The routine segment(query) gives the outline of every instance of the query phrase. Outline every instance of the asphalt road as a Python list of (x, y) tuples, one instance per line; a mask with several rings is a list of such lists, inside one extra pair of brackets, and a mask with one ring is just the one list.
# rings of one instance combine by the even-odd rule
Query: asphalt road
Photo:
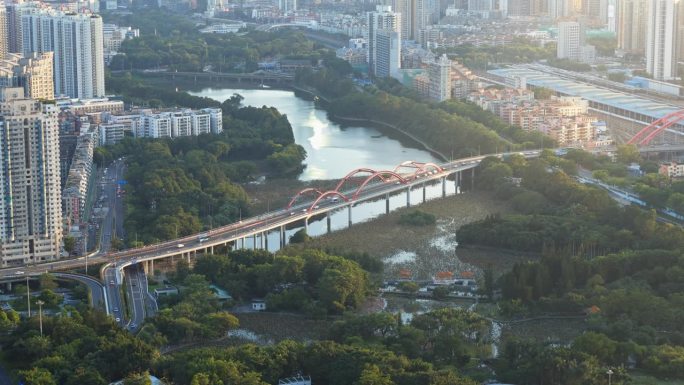
[(100, 253), (106, 253), (110, 251), (112, 239), (116, 237), (120, 239), (124, 238), (123, 223), (123, 209), (124, 211), (123, 199), (117, 191), (119, 186), (118, 181), (124, 180), (125, 168), (125, 164), (123, 160), (116, 160), (105, 171), (104, 188), (105, 204), (103, 205), (109, 209), (101, 225)]
[(126, 281), (126, 289), (128, 293), (130, 314), (130, 322), (128, 325), (128, 329), (132, 331), (136, 331), (144, 321), (146, 317), (154, 315), (150, 312), (149, 301), (147, 279), (143, 270), (139, 265), (134, 265), (125, 269)]
[(119, 325), (124, 326), (125, 322), (120, 289), (121, 281), (116, 268), (114, 267), (103, 270), (103, 277), (105, 281), (105, 290), (107, 294), (109, 308), (108, 309), (108, 313), (116, 320)]
[(100, 308), (101, 310), (105, 310), (107, 301), (105, 295), (105, 288), (100, 281), (94, 278), (88, 276), (76, 274), (64, 273), (54, 273), (54, 277), (63, 278), (79, 281), (87, 286), (91, 294), (91, 306), (96, 308)]

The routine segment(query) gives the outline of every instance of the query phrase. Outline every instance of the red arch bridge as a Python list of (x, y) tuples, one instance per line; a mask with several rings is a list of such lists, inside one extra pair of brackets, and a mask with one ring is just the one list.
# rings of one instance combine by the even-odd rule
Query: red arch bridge
[[(154, 260), (185, 258), (189, 259), (196, 254), (212, 253), (215, 247), (229, 246), (244, 247), (245, 239), (252, 238), (256, 248), (268, 248), (266, 236), (273, 232), (279, 232), (280, 245), (284, 246), (286, 242), (285, 227), (292, 223), (304, 220), (306, 226), (310, 217), (325, 215), (338, 210), (347, 210), (350, 225), (352, 221), (353, 206), (361, 202), (386, 198), (386, 211), (389, 211), (389, 196), (406, 192), (408, 206), (415, 202), (411, 202), (410, 192), (419, 188), (425, 189), (426, 185), (441, 182), (443, 196), (451, 185), (455, 190), (461, 183), (463, 172), (472, 172), (487, 155), (483, 155), (455, 160), (441, 165), (409, 161), (403, 163), (391, 170), (377, 170), (366, 168), (354, 170), (348, 174), (331, 190), (304, 189), (293, 197), (287, 207), (204, 232), (146, 246), (112, 253), (94, 253), (87, 256), (42, 263), (32, 266), (8, 267), (1, 270), (0, 277), (9, 278), (22, 278), (28, 275), (37, 275), (46, 271), (69, 270), (83, 267), (87, 264), (104, 264), (103, 271), (112, 267), (120, 270), (127, 266), (142, 263), (146, 270), (153, 269)], [(528, 151), (523, 154), (529, 158), (540, 156), (540, 151)], [(507, 154), (492, 154), (501, 158)]]
[(684, 137), (684, 125), (681, 124), (684, 119), (684, 110), (683, 110), (670, 113), (654, 121), (649, 125), (643, 128), (627, 141), (627, 144), (633, 144), (642, 147), (648, 146), (657, 138), (661, 138), (658, 141), (668, 144), (672, 144), (673, 141), (666, 138), (667, 134), (675, 137), (673, 138), (680, 138)]

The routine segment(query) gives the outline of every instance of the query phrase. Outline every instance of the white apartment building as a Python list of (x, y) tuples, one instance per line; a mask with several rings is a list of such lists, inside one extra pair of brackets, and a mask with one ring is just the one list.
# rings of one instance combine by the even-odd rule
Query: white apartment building
[(451, 98), (451, 86), (452, 82), (451, 71), (451, 67), (452, 63), (444, 53), (441, 57), (429, 63), (428, 67), (429, 87), (429, 95), (430, 99), (440, 102), (447, 100)]
[(201, 110), (209, 114), (210, 120), (210, 132), (213, 134), (219, 134), (223, 132), (223, 111), (219, 108), (206, 108)]
[(53, 72), (53, 56), (52, 52), (46, 52), (41, 54), (32, 53), (28, 58), (16, 53), (9, 53), (5, 54), (4, 59), (0, 61), (0, 87), (24, 87), (24, 95), (28, 98), (43, 100), (54, 100)]
[(123, 123), (103, 123), (98, 126), (99, 132), (99, 143), (101, 146), (112, 145), (116, 144), (124, 138), (126, 130), (130, 130), (130, 127)]
[(578, 61), (580, 60), (581, 54), (580, 48), (584, 42), (584, 32), (579, 22), (567, 21), (558, 23), (559, 32), (557, 50), (557, 58), (562, 59), (568, 59)]
[[(392, 65), (392, 56), (393, 50), (398, 52), (399, 61), (401, 57), (401, 15), (392, 11), (391, 6), (377, 5), (376, 11), (367, 13), (367, 22), (366, 41), (368, 41), (368, 55), (369, 69), (371, 73), (379, 77), (390, 76), (391, 71), (388, 67)], [(380, 69), (384, 71), (383, 75), (377, 74), (376, 64), (380, 60), (387, 66)], [(383, 30), (388, 31), (380, 35), (382, 48), (378, 54), (378, 31)], [(380, 59), (377, 59), (379, 54), (384, 56)], [(396, 31), (396, 35), (391, 33)]]
[(171, 137), (172, 130), (171, 123), (171, 117), (167, 114), (147, 114), (142, 116), (136, 128), (135, 135), (137, 137), (145, 137), (154, 138)]
[(375, 66), (375, 76), (380, 77), (398, 77), (398, 73), (401, 66), (401, 38), (399, 32), (385, 29), (376, 31), (375, 37), (375, 56), (374, 60)]
[(62, 212), (60, 190), (60, 174), (58, 124), (58, 110), (54, 104), (43, 104), (35, 100), (24, 98), (23, 88), (5, 88), (0, 90), (0, 171), (0, 217), (0, 266), (5, 267), (58, 259), (60, 255), (62, 236)]
[(184, 110), (180, 112), (175, 112), (170, 114), (171, 124), (171, 137), (192, 136), (192, 115)]
[(211, 116), (207, 113), (196, 113), (191, 116), (192, 121), (191, 122), (191, 135), (194, 136), (211, 133)]
[(50, 51), (54, 52), (54, 79), (55, 93), (73, 98), (87, 99), (105, 96), (103, 36), (103, 25), (101, 17), (97, 15), (66, 13), (50, 10), (42, 10), (37, 13), (22, 15), (22, 35), (23, 53), (27, 55), (33, 52), (41, 53)]
[(648, 22), (646, 42), (646, 59), (647, 71), (657, 80), (669, 80), (674, 79), (677, 75), (677, 53), (679, 34), (679, 26), (680, 0), (651, 0), (649, 5)]
[(217, 134), (223, 132), (222, 121), (222, 112), (220, 108), (208, 108), (200, 110), (192, 110), (188, 109), (160, 112), (143, 111), (140, 115), (140, 119), (133, 119), (133, 131), (136, 137), (141, 137), (160, 138), (165, 137), (174, 138), (186, 136), (195, 136), (212, 133)]

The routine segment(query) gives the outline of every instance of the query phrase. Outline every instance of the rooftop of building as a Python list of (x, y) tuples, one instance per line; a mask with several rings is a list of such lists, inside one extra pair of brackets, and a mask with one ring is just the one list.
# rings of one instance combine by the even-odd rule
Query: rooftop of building
[(527, 84), (537, 87), (542, 87), (551, 89), (561, 93), (573, 96), (579, 96), (589, 101), (607, 105), (615, 108), (622, 109), (659, 119), (670, 113), (681, 110), (679, 107), (646, 99), (625, 93), (610, 90), (596, 86), (569, 80), (553, 75), (527, 68), (517, 67), (508, 67), (510, 68), (491, 70), (487, 72), (504, 78), (514, 76), (526, 78)]

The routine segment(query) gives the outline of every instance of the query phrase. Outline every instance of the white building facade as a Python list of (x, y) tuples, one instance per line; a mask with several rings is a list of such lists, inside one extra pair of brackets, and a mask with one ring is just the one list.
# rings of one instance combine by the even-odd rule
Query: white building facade
[(23, 88), (5, 88), (0, 91), (0, 198), (0, 266), (5, 267), (58, 259), (60, 255), (62, 236), (62, 212), (60, 190), (60, 171), (57, 108), (54, 104), (43, 104), (35, 100), (24, 98)]
[(55, 93), (73, 98), (87, 99), (105, 96), (103, 34), (103, 25), (101, 17), (97, 15), (66, 13), (49, 10), (42, 10), (37, 13), (22, 16), (22, 50), (25, 55), (53, 51)]
[(677, 47), (679, 35), (679, 14), (680, 0), (651, 0), (649, 6), (647, 35), (646, 40), (646, 59), (647, 71), (657, 80), (669, 80), (674, 79), (677, 75)]

